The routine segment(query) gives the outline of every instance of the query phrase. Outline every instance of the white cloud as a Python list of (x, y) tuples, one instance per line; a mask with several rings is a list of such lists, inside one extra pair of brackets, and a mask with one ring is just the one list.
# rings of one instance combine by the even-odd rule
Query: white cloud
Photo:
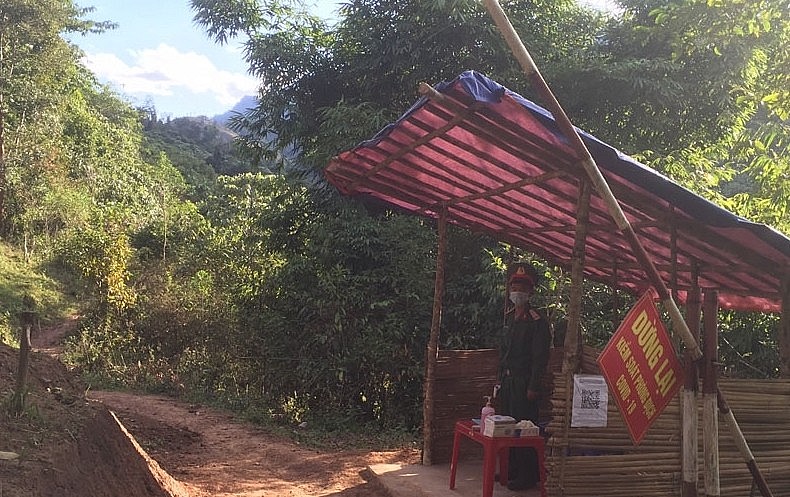
[(85, 63), (98, 77), (111, 83), (127, 94), (141, 94), (163, 96), (169, 96), (179, 93), (189, 93), (199, 95), (207, 94), (224, 106), (232, 106), (244, 96), (256, 93), (258, 81), (245, 74), (233, 73), (217, 68), (209, 58), (195, 52), (181, 52), (175, 48), (166, 44), (159, 44), (156, 48), (129, 51), (133, 62), (129, 65), (113, 53), (86, 53)]

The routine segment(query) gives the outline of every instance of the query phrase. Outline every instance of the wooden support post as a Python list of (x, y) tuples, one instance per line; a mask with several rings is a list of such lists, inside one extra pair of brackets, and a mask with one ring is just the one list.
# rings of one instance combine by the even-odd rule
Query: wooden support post
[(581, 359), (582, 342), (580, 338), (584, 274), (585, 248), (589, 219), (591, 188), (590, 182), (581, 178), (576, 217), (576, 227), (574, 245), (572, 256), (571, 281), (568, 310), (568, 324), (564, 346), (565, 355), (563, 365), (563, 371), (575, 373), (578, 369)]
[(784, 276), (781, 287), (781, 314), (779, 326), (779, 335), (778, 339), (780, 359), (780, 374), (782, 378), (790, 378), (790, 270), (788, 270)]
[[(681, 493), (682, 497), (694, 497), (698, 495), (697, 489), (698, 475), (698, 442), (699, 422), (697, 402), (698, 388), (698, 377), (697, 364), (686, 350), (684, 356), (684, 386), (681, 392), (682, 408), (682, 465), (683, 477)], [(698, 339), (701, 314), (701, 295), (697, 280), (697, 272), (695, 267), (692, 277), (694, 283), (688, 294), (686, 308), (686, 318), (693, 335)]]
[(611, 322), (613, 330), (616, 330), (621, 320), (620, 314), (618, 311), (621, 306), (621, 301), (618, 289), (619, 275), (619, 271), (618, 260), (613, 261), (612, 274), (612, 320)]
[[(673, 299), (678, 300), (678, 265), (677, 256), (678, 252), (677, 243), (677, 228), (673, 215), (671, 223), (670, 244), (670, 258), (671, 262), (670, 277), (670, 287), (672, 290), (672, 295)], [(674, 208), (670, 208), (670, 212), (674, 215)]]
[(572, 256), (571, 283), (568, 310), (568, 322), (564, 345), (564, 358), (562, 370), (566, 385), (565, 413), (563, 430), (561, 442), (561, 457), (559, 475), (559, 487), (563, 487), (570, 428), (573, 390), (573, 376), (579, 369), (582, 357), (583, 343), (581, 335), (581, 314), (583, 294), (585, 248), (589, 217), (591, 185), (588, 181), (581, 179), (577, 209), (577, 219), (574, 247)]
[(441, 321), (442, 304), (444, 293), (446, 252), (447, 244), (447, 211), (446, 207), (441, 210), (438, 220), (438, 242), (435, 281), (435, 288), (430, 336), (426, 354), (426, 368), (424, 386), (423, 424), (423, 444), (422, 465), (433, 465), (434, 420), (435, 388), (435, 375), (438, 353), (439, 336)]
[(704, 480), (705, 492), (707, 496), (716, 497), (720, 495), (718, 430), (717, 390), (718, 376), (718, 330), (717, 325), (718, 303), (718, 296), (717, 291), (705, 291), (704, 300), (704, 367), (703, 390), (703, 442)]

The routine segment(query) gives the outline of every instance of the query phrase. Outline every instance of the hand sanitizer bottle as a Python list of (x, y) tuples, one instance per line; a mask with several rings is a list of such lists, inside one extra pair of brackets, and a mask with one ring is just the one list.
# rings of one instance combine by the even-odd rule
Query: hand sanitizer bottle
[(481, 413), (481, 431), (483, 431), (485, 427), (485, 421), (488, 416), (495, 414), (495, 410), (491, 404), (491, 396), (485, 396), (486, 401), (486, 405), (482, 408)]

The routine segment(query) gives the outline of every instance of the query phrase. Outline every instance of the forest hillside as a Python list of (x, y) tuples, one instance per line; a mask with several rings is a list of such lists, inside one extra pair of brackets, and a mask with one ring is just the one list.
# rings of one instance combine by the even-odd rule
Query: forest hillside
[[(332, 156), (370, 137), (414, 103), (419, 83), (445, 81), (473, 68), (530, 97), (529, 85), (478, 1), (356, 0), (345, 3), (331, 27), (288, 0), (275, 9), (242, 8), (269, 3), (191, 0), (196, 26), (219, 43), (238, 40), (251, 73), (263, 82), (255, 108), (229, 124), (231, 132), (202, 119), (159, 119), (155, 108), (135, 108), (104, 86), (81, 63), (81, 52), (62, 35), (111, 29), (69, 0), (7, 0), (0, 4), (0, 286), (0, 338), (16, 349), (24, 316), (35, 315), (43, 327), (79, 315), (61, 358), (90, 385), (140, 389), (225, 406), (256, 422), (278, 425), (307, 422), (326, 430), (364, 430), (393, 437), (420, 437), (424, 359), (431, 319), (436, 261), (436, 229), (429, 220), (406, 216), (382, 206), (342, 197), (323, 180), (322, 170)], [(688, 188), (742, 216), (790, 234), (790, 48), (787, 2), (622, 1), (620, 12), (600, 13), (568, 0), (507, 1), (509, 14), (574, 122)], [(460, 229), (450, 229), (441, 348), (495, 347), (500, 334), (505, 264), (513, 258), (530, 261), (544, 277), (535, 299), (557, 323), (565, 317), (568, 289), (568, 272), (516, 247)], [(731, 376), (779, 376), (778, 317), (721, 312), (722, 361)], [(585, 287), (583, 317), (587, 340), (596, 346), (607, 341), (616, 312), (610, 290), (591, 284)]]

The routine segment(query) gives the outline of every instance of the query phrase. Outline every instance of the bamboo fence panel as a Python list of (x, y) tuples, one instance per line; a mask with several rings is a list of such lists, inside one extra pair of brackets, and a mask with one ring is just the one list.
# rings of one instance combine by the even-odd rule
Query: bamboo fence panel
[[(435, 373), (435, 387), (436, 397), (434, 407), (434, 442), (432, 458), (433, 464), (449, 463), (452, 448), (454, 424), (457, 420), (479, 418), (481, 409), (485, 403), (484, 396), (491, 395), (493, 387), (498, 382), (498, 369), (499, 353), (497, 349), (482, 349), (478, 350), (439, 350)], [(550, 401), (553, 375), (549, 371), (557, 372), (561, 370), (563, 355), (563, 348), (553, 348), (550, 352), (550, 356), (547, 372), (543, 379), (542, 390), (541, 421), (547, 423), (551, 417)], [(482, 450), (472, 444), (465, 444), (459, 457), (464, 458), (482, 457)], [(498, 410), (498, 405), (494, 401), (494, 407)]]
[[(639, 446), (634, 446), (610, 392), (608, 411), (608, 426), (604, 428), (571, 428), (567, 443), (561, 436), (566, 416), (571, 414), (565, 409), (566, 385), (560, 374), (564, 349), (552, 348), (547, 374), (544, 380), (544, 398), (540, 420), (545, 420), (550, 437), (547, 446), (548, 494), (553, 497), (660, 497), (680, 495), (682, 475), (681, 471), (680, 408), (678, 399), (673, 399), (653, 424)], [(736, 416), (770, 489), (777, 496), (790, 496), (790, 380), (743, 380), (721, 379), (720, 386)], [(492, 387), (497, 382), (498, 351), (494, 349), (479, 350), (439, 350), (436, 372), (436, 386), (434, 463), (448, 463), (451, 454), (454, 424), (458, 420), (479, 417), (484, 395), (490, 395)], [(719, 458), (721, 497), (749, 496), (752, 489), (751, 476), (724, 422), (720, 424)], [(584, 346), (582, 357), (582, 372), (600, 375), (596, 360), (599, 351)], [(479, 458), (482, 452), (476, 444), (465, 444), (460, 457)], [(566, 452), (564, 482), (558, 480), (562, 451)], [(702, 488), (702, 472), (698, 488)], [(698, 404), (700, 418), (702, 406)]]
[[(610, 391), (608, 410), (608, 426), (603, 428), (571, 428), (567, 440), (562, 439), (565, 417), (571, 414), (566, 408), (566, 382), (555, 372), (553, 392), (550, 403), (551, 420), (547, 427), (550, 436), (546, 463), (549, 474), (547, 488), (550, 496), (582, 497), (612, 496), (637, 497), (679, 496), (681, 485), (681, 429), (679, 399), (673, 399), (662, 414), (655, 421), (639, 446), (634, 446)], [(719, 384), (736, 416), (763, 475), (774, 495), (790, 495), (790, 380), (743, 380), (721, 379)], [(719, 428), (719, 460), (721, 497), (749, 496), (752, 489), (752, 477), (725, 424), (721, 422)], [(582, 358), (583, 373), (600, 374), (595, 360), (599, 351), (585, 346)], [(565, 458), (564, 482), (557, 481), (563, 453)], [(698, 486), (701, 490), (703, 475), (700, 471)], [(702, 469), (702, 451), (697, 455)], [(702, 403), (700, 398), (698, 409), (701, 418)]]
[[(432, 459), (433, 464), (448, 463), (450, 459), (452, 448), (454, 426), (456, 420), (478, 418), (482, 407), (485, 403), (484, 396), (491, 395), (493, 387), (497, 380), (499, 354), (496, 349), (482, 349), (478, 350), (439, 350), (435, 373), (434, 440)], [(482, 453), (474, 444), (465, 444), (464, 449), (461, 453), (462, 457), (480, 457)]]
[[(730, 407), (735, 414), (758, 466), (774, 496), (790, 496), (790, 380), (749, 380), (721, 379), (719, 383), (720, 389), (726, 394)], [(721, 497), (750, 495), (752, 488), (752, 477), (725, 423), (719, 425), (720, 447), (719, 457)], [(757, 490), (753, 495), (760, 495)]]

